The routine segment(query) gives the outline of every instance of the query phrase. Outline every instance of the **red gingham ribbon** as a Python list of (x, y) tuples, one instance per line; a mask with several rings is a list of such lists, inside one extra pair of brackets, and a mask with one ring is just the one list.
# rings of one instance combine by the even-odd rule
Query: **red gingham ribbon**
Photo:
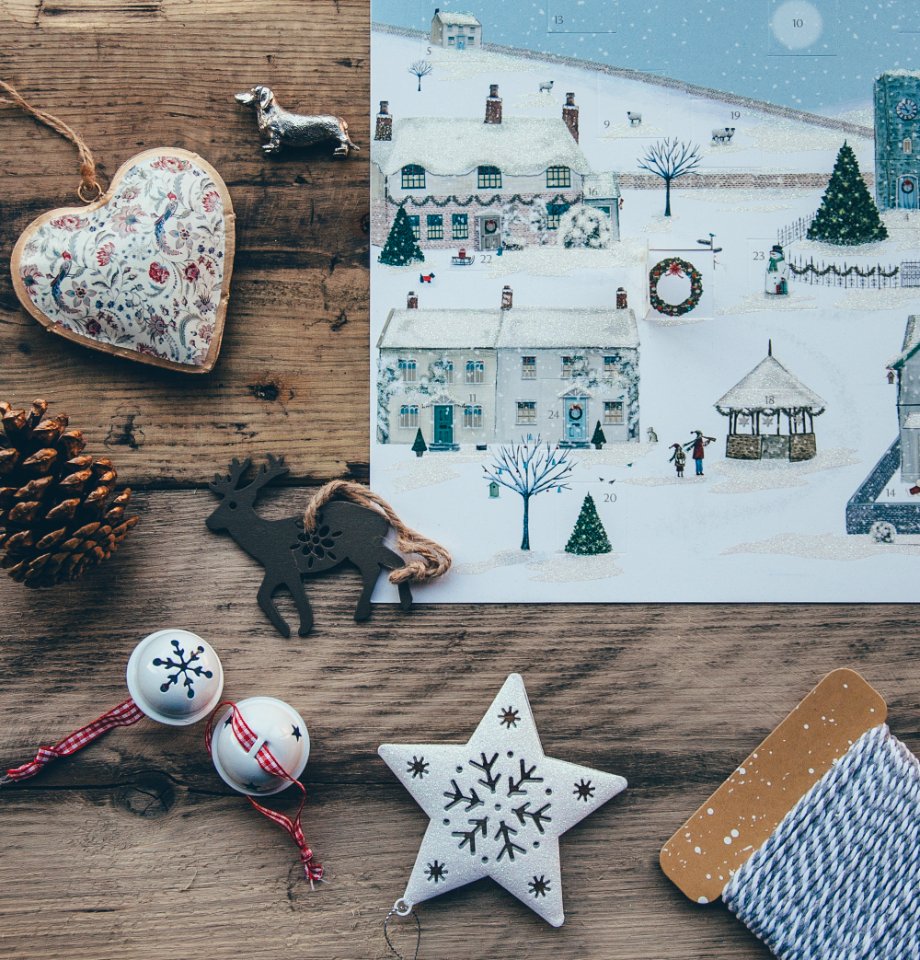
[[(305, 875), (312, 887), (315, 881), (322, 881), (324, 874), (324, 867), (314, 859), (314, 855), (305, 838), (301, 820), (306, 798), (306, 790), (302, 783), (287, 772), (271, 752), (266, 741), (256, 753), (255, 758), (261, 768), (269, 774), (287, 780), (298, 788), (302, 796), (295, 815), (291, 817), (263, 806), (251, 796), (247, 796), (248, 801), (257, 811), (287, 832), (299, 849)], [(258, 737), (245, 720), (235, 703), (226, 700), (215, 709), (208, 721), (205, 737), (207, 749), (211, 752), (214, 721), (221, 709), (227, 706), (231, 709), (231, 729), (239, 744), (248, 752), (257, 743)]]
[(50, 747), (41, 746), (34, 759), (18, 767), (7, 769), (5, 777), (0, 778), (0, 783), (20, 781), (34, 776), (49, 762), (57, 758), (71, 755), (94, 741), (113, 728), (120, 726), (129, 726), (143, 719), (145, 715), (132, 699), (128, 699)]

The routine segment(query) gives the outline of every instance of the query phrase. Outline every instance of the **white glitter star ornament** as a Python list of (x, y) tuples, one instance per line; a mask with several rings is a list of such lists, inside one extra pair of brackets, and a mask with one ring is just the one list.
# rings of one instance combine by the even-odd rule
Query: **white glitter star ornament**
[(558, 837), (628, 786), (624, 778), (545, 756), (521, 676), (511, 673), (467, 744), (381, 745), (378, 753), (431, 819), (397, 913), (403, 917), (417, 904), (488, 875), (556, 928), (564, 922)]

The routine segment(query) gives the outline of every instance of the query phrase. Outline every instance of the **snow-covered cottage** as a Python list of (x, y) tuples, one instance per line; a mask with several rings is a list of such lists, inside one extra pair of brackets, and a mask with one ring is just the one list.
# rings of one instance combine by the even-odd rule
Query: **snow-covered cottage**
[(431, 23), (430, 41), (432, 45), (450, 49), (462, 50), (482, 47), (482, 24), (474, 15), (467, 13), (442, 11), (436, 7)]
[(457, 117), (412, 117), (394, 120), (387, 101), (381, 101), (371, 153), (371, 243), (383, 246), (399, 206), (404, 205), (422, 249), (465, 248), (478, 251), (556, 241), (562, 216), (573, 206), (584, 203), (609, 217), (612, 240), (619, 240), (619, 183), (614, 173), (594, 173), (579, 145), (579, 110), (572, 92), (567, 94), (560, 118), (504, 117), (498, 86), (493, 84), (485, 103), (485, 120)]
[(897, 402), (900, 438), (901, 479), (908, 483), (917, 483), (920, 479), (920, 315), (911, 315), (908, 320), (901, 352), (889, 367), (897, 372)]
[(598, 420), (609, 443), (639, 440), (639, 336), (634, 312), (628, 308), (593, 308), (514, 307), (512, 289), (506, 285), (497, 309), (420, 309), (414, 293), (407, 298), (407, 309), (391, 309), (378, 342), (378, 441), (411, 444), (420, 428), (430, 450), (458, 449), (459, 445), (511, 442), (531, 433), (568, 446), (587, 446)]
[(714, 405), (717, 411), (729, 419), (726, 453), (727, 458), (751, 460), (768, 459), (809, 460), (816, 456), (816, 440), (814, 430), (814, 418), (824, 412), (826, 403), (785, 368), (773, 355), (771, 342), (766, 357)]

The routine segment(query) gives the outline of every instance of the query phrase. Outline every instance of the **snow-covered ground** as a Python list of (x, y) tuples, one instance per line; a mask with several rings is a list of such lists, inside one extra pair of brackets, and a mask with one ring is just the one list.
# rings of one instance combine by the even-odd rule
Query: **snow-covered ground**
[[(460, 268), (450, 266), (448, 251), (428, 252), (423, 271), (437, 273), (434, 284), (418, 286), (419, 269), (380, 266), (372, 249), (372, 345), (391, 307), (404, 305), (407, 290), (417, 290), (421, 306), (496, 307), (505, 282), (514, 288), (515, 304), (611, 306), (618, 286), (626, 287), (639, 320), (641, 443), (577, 452), (571, 491), (546, 493), (531, 501), (531, 553), (520, 552), (522, 500), (506, 489), (490, 500), (482, 469), (490, 454), (468, 448), (416, 458), (407, 447), (372, 443), (372, 484), (413, 526), (441, 540), (456, 554), (456, 568), (443, 581), (415, 591), (419, 601), (780, 601), (913, 600), (920, 545), (905, 537), (888, 546), (845, 534), (844, 506), (897, 434), (896, 387), (887, 383), (886, 366), (899, 351), (907, 317), (920, 306), (913, 290), (851, 290), (794, 283), (789, 299), (768, 299), (763, 293), (765, 259), (779, 228), (817, 209), (822, 190), (713, 191), (676, 189), (672, 199), (674, 217), (663, 219), (663, 190), (626, 190), (621, 223), (623, 241), (610, 251), (568, 251), (540, 247)], [(557, 115), (565, 90), (575, 90), (581, 107), (582, 146), (595, 168), (633, 171), (644, 139), (666, 134), (700, 139), (704, 146), (703, 172), (719, 167), (758, 172), (830, 172), (843, 134), (764, 115), (730, 119), (728, 103), (687, 103), (663, 88), (488, 54), (466, 59), (397, 36), (374, 34), (373, 100), (389, 99), (394, 115), (481, 115), (488, 82), (499, 82), (506, 114)], [(775, 356), (828, 404), (815, 423), (819, 456), (805, 463), (731, 461), (724, 458), (726, 422), (712, 404), (765, 357), (771, 339)], [(647, 248), (693, 249), (711, 231), (722, 253), (688, 255), (702, 271), (712, 298), (710, 312), (672, 324), (646, 318)], [(801, 242), (788, 255), (885, 264), (919, 257), (920, 220), (905, 221), (900, 213), (889, 218), (893, 239), (868, 251), (838, 251)], [(587, 492), (592, 493), (614, 551), (600, 558), (576, 558), (562, 552)], [(692, 459), (681, 481), (668, 461), (670, 443), (686, 443), (697, 428), (718, 440), (707, 448), (705, 478), (694, 478)], [(423, 55), (435, 64), (419, 94), (405, 66)], [(709, 146), (709, 129), (719, 124), (737, 126), (736, 142), (726, 147)], [(864, 170), (872, 170), (872, 143), (848, 137)], [(625, 124), (626, 109), (643, 111), (644, 127), (631, 130)], [(537, 94), (540, 79), (555, 79), (553, 95)], [(376, 599), (394, 600), (392, 588), (382, 584)], [(913, 499), (895, 477), (898, 499)], [(645, 443), (649, 426), (658, 434), (658, 444)]]

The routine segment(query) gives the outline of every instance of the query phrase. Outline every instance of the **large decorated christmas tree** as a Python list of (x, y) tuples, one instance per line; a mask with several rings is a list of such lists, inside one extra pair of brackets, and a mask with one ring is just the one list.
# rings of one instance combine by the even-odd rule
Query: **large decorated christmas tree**
[(414, 231), (405, 210), (401, 205), (397, 212), (386, 242), (378, 259), (380, 263), (395, 266), (403, 266), (416, 262), (422, 262), (426, 259), (415, 238)]
[(573, 531), (564, 551), (577, 555), (588, 556), (603, 554), (611, 552), (612, 548), (601, 520), (598, 514), (593, 498), (589, 492), (585, 498)]
[(807, 239), (838, 245), (852, 246), (886, 239), (888, 234), (877, 207), (861, 175), (857, 159), (852, 148), (845, 141), (838, 154), (833, 171), (819, 209), (807, 233)]

